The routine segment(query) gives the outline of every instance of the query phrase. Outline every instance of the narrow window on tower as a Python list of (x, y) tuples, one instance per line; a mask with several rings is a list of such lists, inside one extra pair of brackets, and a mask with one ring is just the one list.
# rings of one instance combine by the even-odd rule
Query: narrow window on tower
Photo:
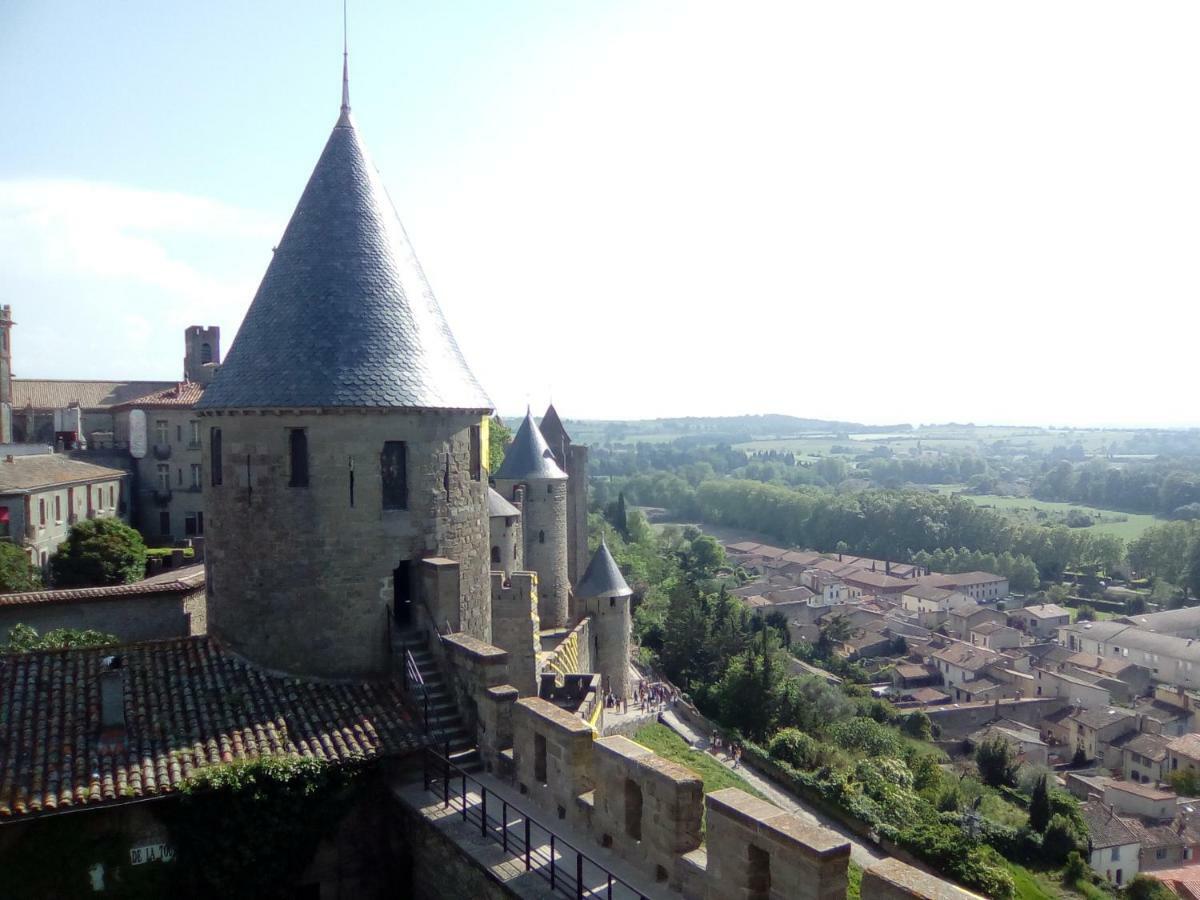
[(220, 428), (214, 427), (210, 430), (211, 482), (214, 487), (222, 484), (223, 475), (222, 456), (222, 437)]
[(471, 479), (475, 481), (481, 481), (481, 426), (477, 425), (472, 425), (469, 430), (469, 441), (470, 469)]
[(309, 483), (309, 476), (307, 438), (306, 429), (289, 429), (289, 436), (290, 476), (289, 486), (306, 487)]
[(408, 509), (407, 482), (407, 464), (406, 441), (387, 441), (384, 445), (381, 456), (382, 505), (384, 509)]

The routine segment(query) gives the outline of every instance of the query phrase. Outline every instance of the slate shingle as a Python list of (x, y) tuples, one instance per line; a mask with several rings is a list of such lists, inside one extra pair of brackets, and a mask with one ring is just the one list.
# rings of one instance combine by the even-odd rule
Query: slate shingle
[(348, 114), (336, 124), (295, 210), (226, 359), (195, 408), (202, 409), (324, 407), (389, 407), (491, 411), (490, 401), (467, 366), (421, 268), (383, 184)]

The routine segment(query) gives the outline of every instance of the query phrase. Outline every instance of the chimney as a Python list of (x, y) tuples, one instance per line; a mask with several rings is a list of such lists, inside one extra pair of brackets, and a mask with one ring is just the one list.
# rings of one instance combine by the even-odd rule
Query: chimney
[(119, 728), (122, 738), (126, 724), (124, 704), (125, 675), (122, 656), (107, 656), (102, 659), (101, 670), (99, 677), (100, 695), (101, 729), (102, 733)]
[(891, 569), (890, 560), (885, 560), (885, 574), (891, 576)]

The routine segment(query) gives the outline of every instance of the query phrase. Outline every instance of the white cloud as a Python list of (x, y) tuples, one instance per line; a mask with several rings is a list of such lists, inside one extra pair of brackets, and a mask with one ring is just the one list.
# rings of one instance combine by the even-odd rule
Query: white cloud
[(9, 279), (3, 300), (13, 304), (18, 326), (14, 347), (16, 372), (27, 377), (178, 377), (182, 352), (182, 329), (189, 324), (221, 324), (226, 330), (226, 347), (261, 274), (261, 261), (282, 230), (265, 216), (199, 197), (114, 184), (62, 179), (0, 180), (0, 267)]

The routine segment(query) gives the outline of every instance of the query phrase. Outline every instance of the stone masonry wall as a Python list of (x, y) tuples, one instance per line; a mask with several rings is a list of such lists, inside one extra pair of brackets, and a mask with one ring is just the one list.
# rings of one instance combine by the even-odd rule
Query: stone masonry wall
[(806, 824), (795, 816), (734, 788), (710, 793), (704, 800), (707, 819), (707, 847), (700, 846), (701, 784), (693, 773), (659, 758), (650, 750), (620, 736), (596, 740), (591, 729), (578, 718), (541, 699), (518, 699), (513, 708), (514, 763), (519, 789), (552, 818), (565, 819), (635, 865), (648, 877), (676, 888), (689, 900), (743, 900), (754, 897), (806, 900), (843, 900), (846, 894), (850, 844), (830, 830)]
[(600, 597), (580, 601), (580, 614), (587, 616), (592, 620), (594, 664), (594, 670), (603, 675), (605, 688), (618, 697), (627, 697), (631, 694), (630, 673), (631, 635), (632, 621), (630, 598), (614, 598)]
[(893, 858), (889, 858), (877, 862), (864, 872), (861, 884), (861, 896), (873, 900), (983, 900), (979, 896), (937, 878)]
[(588, 446), (568, 445), (566, 471), (569, 477), (567, 487), (567, 506), (568, 576), (571, 585), (575, 585), (582, 576), (589, 561), (587, 524), (588, 492), (587, 470), (588, 456)]
[(491, 575), (492, 640), (494, 645), (507, 652), (509, 683), (516, 687), (523, 695), (530, 696), (537, 693), (537, 657), (539, 632), (537, 574), (529, 572), (514, 572), (506, 583), (504, 573), (493, 571)]
[[(356, 677), (381, 673), (389, 664), (388, 608), (393, 598), (392, 572), (401, 561), (412, 561), (410, 590), (417, 590), (417, 561), (434, 555), (459, 562), (461, 630), (485, 641), (491, 638), (486, 482), (470, 478), (470, 426), (480, 423), (476, 416), (443, 412), (328, 410), (320, 413), (208, 412), (201, 418), (204, 459), (210, 631), (233, 649), (266, 668), (313, 676)], [(383, 510), (380, 456), (385, 441), (407, 442), (408, 509)], [(307, 429), (309, 485), (290, 487), (288, 440), (292, 428)], [(210, 428), (221, 428), (223, 484), (213, 487)]]
[(201, 589), (189, 594), (177, 592), (131, 597), (69, 602), (14, 604), (0, 604), (0, 636), (5, 636), (14, 625), (23, 624), (33, 627), (41, 634), (57, 628), (92, 629), (116, 635), (122, 643), (169, 639), (204, 633), (204, 593)]
[[(622, 857), (638, 864), (642, 870), (672, 877), (677, 858), (700, 847), (703, 804), (703, 782), (694, 772), (657, 756), (653, 751), (624, 737), (614, 736), (596, 740), (594, 757), (595, 789), (592, 827), (604, 846), (609, 846)], [(673, 886), (679, 887), (676, 876)]]
[(706, 898), (743, 898), (755, 896), (793, 900), (844, 900), (847, 889), (847, 873), (850, 854), (850, 844), (831, 830), (805, 824), (795, 816), (734, 788), (727, 788), (706, 795), (707, 853)]
[[(524, 498), (520, 501), (524, 547), (524, 565), (527, 570), (537, 572), (539, 584), (539, 616), (543, 628), (557, 628), (569, 625), (568, 605), (570, 584), (568, 573), (567, 510), (567, 480), (535, 481), (525, 484)], [(507, 499), (514, 500), (518, 483), (497, 479), (495, 488)]]
[(492, 570), (499, 570), (507, 575), (524, 569), (523, 556), (523, 536), (520, 516), (497, 516), (491, 518), (489, 527), (491, 547), (497, 552), (490, 555), (490, 565)]

